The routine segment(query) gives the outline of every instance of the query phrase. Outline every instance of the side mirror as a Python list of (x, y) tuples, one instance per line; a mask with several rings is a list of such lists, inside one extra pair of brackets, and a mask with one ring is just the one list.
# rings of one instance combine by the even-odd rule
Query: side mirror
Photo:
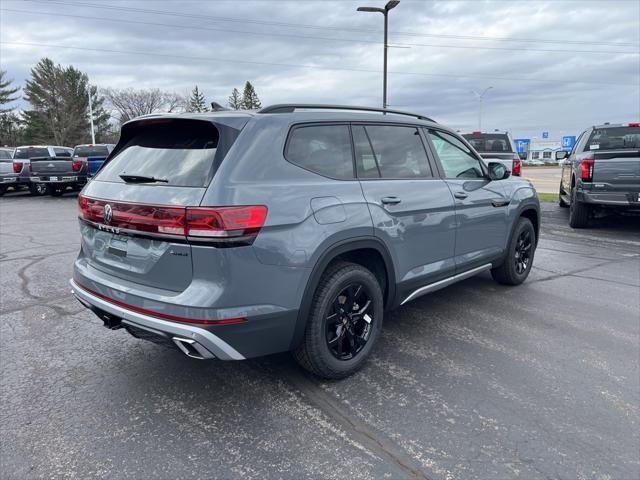
[(569, 156), (569, 152), (565, 151), (556, 151), (555, 153), (555, 157), (556, 161), (560, 161), (565, 159)]
[(510, 176), (510, 172), (507, 169), (502, 163), (494, 162), (490, 162), (488, 165), (489, 172), (489, 176), (491, 180), (500, 180), (508, 178)]

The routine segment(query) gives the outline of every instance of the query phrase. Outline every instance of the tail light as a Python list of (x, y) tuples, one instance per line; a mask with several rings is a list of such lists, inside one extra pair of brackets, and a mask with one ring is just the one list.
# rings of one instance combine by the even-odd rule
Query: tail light
[(511, 175), (514, 176), (521, 176), (521, 159), (516, 155), (515, 155), (513, 161), (512, 159), (512, 164)]
[(268, 208), (264, 206), (247, 206), (206, 208), (202, 207), (176, 207), (103, 201), (84, 196), (79, 196), (79, 217), (83, 220), (116, 229), (120, 229), (158, 236), (200, 242), (204, 241), (226, 243), (251, 244), (264, 224)]
[(73, 160), (72, 164), (72, 168), (74, 172), (80, 172), (83, 166), (84, 162), (84, 160)]
[(584, 181), (591, 182), (593, 178), (594, 163), (594, 159), (586, 159), (582, 160), (581, 165), (581, 179)]
[(14, 162), (13, 165), (13, 169), (14, 173), (19, 173), (21, 172), (23, 167), (23, 163), (19, 162)]
[(640, 127), (640, 123), (630, 123), (626, 126), (631, 127)]

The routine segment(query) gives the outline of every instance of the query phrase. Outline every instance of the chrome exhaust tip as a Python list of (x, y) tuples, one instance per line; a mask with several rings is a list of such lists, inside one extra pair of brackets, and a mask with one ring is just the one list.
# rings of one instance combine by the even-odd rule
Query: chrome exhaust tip
[(173, 337), (172, 340), (181, 351), (187, 356), (191, 358), (202, 360), (214, 357), (207, 349), (194, 340), (181, 337)]

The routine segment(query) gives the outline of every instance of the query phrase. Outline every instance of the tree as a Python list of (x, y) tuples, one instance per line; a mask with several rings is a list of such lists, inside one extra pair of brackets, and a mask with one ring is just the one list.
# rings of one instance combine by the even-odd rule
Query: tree
[(13, 97), (11, 96), (19, 91), (19, 87), (12, 88), (11, 85), (14, 81), (11, 79), (5, 79), (6, 71), (0, 70), (0, 113), (6, 113), (11, 111), (12, 109), (3, 108), (3, 106), (14, 101), (18, 99), (18, 96)]
[(204, 94), (199, 90), (197, 84), (192, 91), (187, 103), (187, 111), (192, 112), (204, 112), (208, 111)]
[(166, 92), (159, 89), (144, 89), (136, 90), (131, 88), (127, 89), (119, 89), (107, 88), (102, 90), (105, 97), (111, 108), (116, 111), (118, 122), (122, 124), (134, 118), (144, 115), (161, 112), (167, 112), (180, 111), (185, 109), (185, 99), (181, 95), (171, 92)]
[(243, 93), (242, 108), (248, 110), (253, 109), (257, 109), (261, 108), (261, 103), (255, 90), (252, 84), (248, 80), (245, 84)]
[(243, 106), (243, 99), (240, 93), (237, 88), (234, 88), (232, 92), (231, 96), (229, 96), (228, 103), (229, 107), (234, 110), (239, 110), (244, 107)]
[(99, 134), (107, 129), (109, 116), (103, 109), (104, 99), (97, 94), (97, 87), (89, 85), (88, 75), (72, 66), (56, 65), (51, 59), (42, 58), (31, 71), (31, 77), (26, 83), (24, 89), (24, 99), (31, 105), (31, 109), (23, 112), (25, 128), (25, 138), (31, 142), (52, 143), (59, 145), (74, 145), (88, 142), (90, 138), (89, 113), (89, 95), (91, 97), (95, 130)]
[(0, 114), (0, 146), (16, 146), (23, 143), (24, 129), (19, 117), (14, 112), (5, 112)]

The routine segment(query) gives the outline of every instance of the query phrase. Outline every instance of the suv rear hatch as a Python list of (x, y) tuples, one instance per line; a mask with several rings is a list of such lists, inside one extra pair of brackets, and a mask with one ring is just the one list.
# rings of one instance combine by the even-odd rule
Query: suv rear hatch
[(598, 191), (623, 192), (640, 192), (640, 125), (635, 124), (629, 126), (607, 127), (594, 129), (585, 147), (583, 162), (583, 179), (591, 177), (591, 182), (597, 185)]
[[(129, 122), (123, 126), (121, 137), (112, 154), (101, 170), (85, 188), (79, 200), (83, 255), (90, 266), (109, 275), (147, 286), (179, 292), (185, 289), (192, 281), (191, 239), (185, 228), (186, 220), (205, 222), (213, 213), (208, 209), (198, 209), (204, 194), (220, 163), (237, 137), (247, 118), (241, 122), (217, 123), (207, 120), (183, 119), (172, 117), (160, 117)], [(197, 227), (193, 227), (191, 234), (197, 236)], [(209, 240), (204, 233), (204, 242)]]

